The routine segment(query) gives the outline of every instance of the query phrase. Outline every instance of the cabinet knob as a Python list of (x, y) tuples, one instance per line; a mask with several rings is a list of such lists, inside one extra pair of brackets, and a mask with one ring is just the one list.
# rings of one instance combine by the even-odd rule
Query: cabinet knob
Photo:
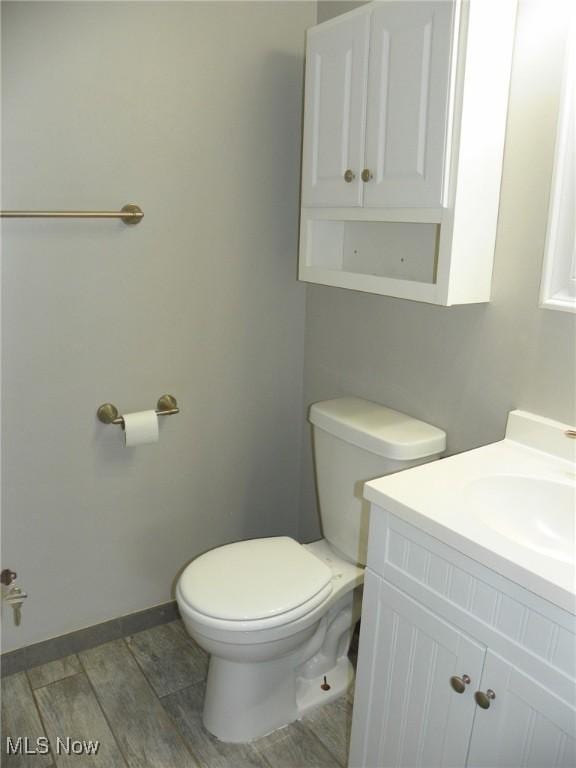
[(479, 691), (475, 692), (474, 696), (476, 703), (482, 708), (487, 710), (490, 706), (490, 702), (496, 698), (495, 692), (491, 689), (487, 689), (486, 692)]
[(373, 179), (373, 175), (371, 171), (367, 168), (362, 171), (361, 175), (362, 181), (367, 182), (368, 182)]
[(472, 681), (468, 675), (465, 674), (461, 676), (454, 676), (450, 678), (450, 685), (457, 693), (462, 694), (466, 690), (466, 686)]
[(355, 173), (351, 170), (349, 169), (345, 171), (344, 176), (344, 180), (348, 183), (352, 182), (355, 178)]

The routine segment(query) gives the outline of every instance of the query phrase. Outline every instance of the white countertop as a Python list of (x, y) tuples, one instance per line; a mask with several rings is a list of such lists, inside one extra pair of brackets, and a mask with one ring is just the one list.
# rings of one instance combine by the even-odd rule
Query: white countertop
[[(550, 454), (508, 438), (499, 442), (368, 482), (365, 486), (364, 495), (371, 502), (394, 514), (514, 582), (571, 613), (576, 614), (576, 541), (566, 545), (568, 555), (564, 562), (553, 558), (493, 529), (482, 520), (482, 509), (471, 490), (487, 479), (508, 477), (556, 483), (562, 484), (562, 491), (572, 496), (576, 516), (576, 485), (573, 462), (559, 455)], [(515, 432), (514, 436), (524, 438)]]

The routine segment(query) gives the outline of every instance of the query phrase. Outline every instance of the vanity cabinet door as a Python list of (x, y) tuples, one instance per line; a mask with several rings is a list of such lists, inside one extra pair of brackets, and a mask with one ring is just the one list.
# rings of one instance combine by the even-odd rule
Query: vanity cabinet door
[[(454, 627), (440, 619), (416, 602), (368, 570), (366, 574), (362, 618), (362, 623), (349, 764), (351, 768), (436, 768), (462, 768), (465, 764), (476, 706), (472, 692), (478, 689), (486, 649)], [(470, 681), (459, 694), (451, 685), (451, 678), (468, 674)]]
[(370, 12), (366, 10), (356, 15), (322, 25), (308, 32), (306, 70), (303, 152), (302, 205), (307, 206), (353, 207), (362, 205), (362, 190), (361, 172), (363, 167)]
[(497, 654), (488, 651), (481, 686), (475, 689), (484, 693), (491, 689), (496, 697), (488, 700), (488, 709), (477, 708), (468, 762), (468, 768), (517, 768), (524, 765), (533, 768), (573, 768), (576, 764), (576, 709)]
[(378, 4), (373, 10), (371, 31), (365, 165), (373, 177), (365, 181), (364, 207), (422, 207), (441, 206), (447, 131), (454, 3), (443, 0), (439, 2), (425, 0), (416, 2), (394, 2)]

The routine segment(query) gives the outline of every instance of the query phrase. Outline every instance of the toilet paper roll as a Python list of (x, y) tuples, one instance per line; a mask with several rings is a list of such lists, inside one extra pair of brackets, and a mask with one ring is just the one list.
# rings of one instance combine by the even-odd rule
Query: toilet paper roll
[(123, 415), (124, 423), (125, 443), (127, 447), (135, 446), (157, 442), (159, 437), (158, 420), (158, 416), (154, 410), (138, 412)]

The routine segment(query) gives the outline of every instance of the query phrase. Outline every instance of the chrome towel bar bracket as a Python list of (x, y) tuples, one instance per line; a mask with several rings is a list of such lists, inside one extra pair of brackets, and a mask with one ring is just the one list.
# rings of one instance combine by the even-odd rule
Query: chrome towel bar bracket
[[(120, 425), (124, 430), (124, 418), (120, 415), (116, 406), (110, 403), (105, 403), (100, 406), (97, 411), (97, 417), (103, 424), (115, 424)], [(165, 416), (179, 413), (179, 408), (175, 397), (168, 394), (160, 397), (157, 403), (156, 414), (159, 416)]]
[(120, 211), (70, 211), (66, 210), (54, 211), (40, 211), (10, 210), (0, 211), (0, 218), (71, 218), (75, 219), (84, 218), (94, 218), (98, 219), (117, 218), (127, 225), (135, 225), (139, 223), (145, 215), (139, 206), (135, 204), (125, 204)]

